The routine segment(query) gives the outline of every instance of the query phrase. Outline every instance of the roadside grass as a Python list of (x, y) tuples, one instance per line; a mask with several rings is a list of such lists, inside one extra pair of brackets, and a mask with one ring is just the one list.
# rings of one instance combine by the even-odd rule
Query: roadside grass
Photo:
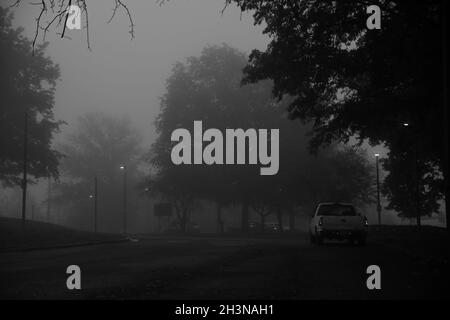
[(97, 243), (117, 241), (124, 239), (123, 235), (98, 233), (76, 230), (53, 224), (34, 221), (26, 221), (24, 231), (22, 227), (21, 219), (0, 217), (0, 251), (31, 250), (41, 248), (47, 248), (76, 245), (86, 245), (92, 243)]

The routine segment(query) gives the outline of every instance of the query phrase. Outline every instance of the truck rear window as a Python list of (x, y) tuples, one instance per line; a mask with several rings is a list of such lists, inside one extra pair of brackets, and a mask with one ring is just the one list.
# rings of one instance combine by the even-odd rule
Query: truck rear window
[(322, 216), (355, 216), (357, 215), (355, 210), (353, 206), (347, 205), (333, 204), (329, 204), (331, 205), (320, 205), (317, 215)]

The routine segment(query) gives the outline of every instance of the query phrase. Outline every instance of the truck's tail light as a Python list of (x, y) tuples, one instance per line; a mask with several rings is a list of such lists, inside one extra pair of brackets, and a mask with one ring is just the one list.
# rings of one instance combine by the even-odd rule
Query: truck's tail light
[(368, 221), (367, 217), (364, 217), (364, 226), (368, 226)]
[(318, 223), (319, 226), (322, 226), (323, 224), (323, 219), (321, 216)]

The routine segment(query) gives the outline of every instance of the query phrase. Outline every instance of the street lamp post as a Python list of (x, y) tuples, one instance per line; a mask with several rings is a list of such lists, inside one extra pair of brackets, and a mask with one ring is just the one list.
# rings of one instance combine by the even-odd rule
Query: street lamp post
[(47, 197), (47, 209), (46, 218), (47, 222), (50, 222), (51, 203), (51, 176), (49, 172), (48, 179)]
[(375, 154), (376, 162), (376, 171), (377, 189), (377, 204), (378, 222), (378, 229), (382, 228), (381, 227), (381, 209), (382, 211), (380, 200), (380, 190), (379, 171), (379, 153), (377, 153)]
[(22, 190), (22, 229), (24, 230), (25, 225), (26, 213), (26, 206), (27, 186), (27, 182), (28, 160), (28, 113), (26, 110), (24, 113), (24, 135), (23, 162), (23, 167)]
[(94, 232), (97, 232), (97, 207), (98, 202), (97, 183), (97, 176), (94, 176), (94, 194), (90, 194), (89, 197), (91, 199), (94, 201), (94, 209), (93, 226)]
[(152, 190), (148, 187), (146, 187), (145, 186), (144, 191), (147, 195), (145, 198), (144, 207), (145, 214), (144, 214), (146, 221), (146, 228), (150, 228), (148, 229), (151, 230), (151, 224), (152, 226), (149, 216), (150, 210), (150, 206), (151, 202), (149, 197), (148, 196), (149, 192)]
[(121, 165), (120, 168), (123, 172), (123, 233), (126, 234), (127, 232), (127, 172), (126, 168), (127, 169), (125, 165)]
[[(416, 132), (417, 128), (415, 127), (413, 122), (413, 130), (412, 135), (413, 141), (413, 145), (415, 173), (415, 194), (416, 200), (415, 198), (416, 208), (416, 222), (418, 227), (422, 226), (421, 225), (421, 211), (420, 182), (420, 178), (421, 172), (419, 164), (418, 138), (418, 136)], [(408, 127), (411, 125), (407, 122), (404, 122), (403, 125), (404, 127)]]
[(95, 176), (94, 179), (94, 232), (97, 232), (97, 220), (98, 206), (97, 208), (98, 202), (97, 183), (97, 176)]

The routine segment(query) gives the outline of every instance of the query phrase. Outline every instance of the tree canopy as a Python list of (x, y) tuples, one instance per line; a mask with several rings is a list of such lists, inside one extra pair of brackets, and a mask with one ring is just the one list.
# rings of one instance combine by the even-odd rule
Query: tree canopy
[[(188, 58), (186, 64), (180, 63), (175, 65), (167, 82), (167, 91), (161, 100), (161, 111), (156, 122), (158, 137), (150, 152), (151, 162), (156, 167), (156, 175), (149, 180), (151, 190), (164, 194), (175, 203), (178, 202), (186, 204), (180, 215), (181, 219), (185, 220), (193, 206), (195, 199), (205, 199), (215, 202), (220, 207), (236, 204), (243, 205), (243, 228), (248, 222), (247, 212), (249, 207), (258, 208), (291, 207), (300, 204), (304, 205), (320, 199), (346, 199), (350, 201), (359, 197), (362, 203), (369, 201), (373, 178), (364, 155), (352, 148), (341, 149), (336, 147), (328, 147), (317, 157), (310, 154), (307, 148), (309, 126), (290, 121), (283, 110), (286, 105), (285, 100), (277, 103), (271, 97), (272, 83), (268, 81), (241, 86), (242, 70), (246, 63), (246, 55), (227, 45), (205, 47), (200, 56)], [(197, 120), (202, 120), (204, 129), (215, 128), (224, 132), (227, 128), (247, 130), (251, 128), (264, 129), (279, 129), (279, 173), (271, 176), (263, 176), (259, 174), (258, 166), (246, 164), (234, 165), (174, 165), (171, 160), (171, 151), (174, 144), (171, 140), (171, 133), (178, 128), (186, 128), (192, 132), (193, 124)]]
[[(273, 94), (280, 99), (285, 95), (295, 97), (288, 107), (291, 117), (313, 123), (311, 146), (315, 148), (336, 141), (347, 141), (352, 137), (358, 138), (361, 142), (367, 139), (372, 145), (383, 143), (389, 150), (389, 158), (384, 163), (384, 168), (391, 171), (384, 191), (393, 206), (403, 214), (411, 214), (410, 207), (401, 205), (397, 200), (402, 192), (397, 186), (402, 173), (394, 171), (403, 166), (392, 163), (401, 160), (404, 166), (410, 161), (417, 161), (418, 178), (421, 185), (419, 199), (434, 201), (443, 197), (442, 173), (445, 166), (443, 141), (444, 133), (443, 80), (443, 52), (442, 1), (434, 0), (421, 1), (413, 4), (409, 1), (399, 0), (391, 1), (383, 0), (376, 3), (381, 9), (381, 29), (368, 30), (366, 25), (367, 7), (375, 3), (368, 1), (348, 1), (230, 0), (226, 3), (235, 3), (244, 11), (252, 12), (255, 24), (265, 25), (264, 31), (271, 40), (265, 51), (254, 50), (245, 69), (244, 84), (270, 79), (274, 82)], [(430, 204), (424, 206), (419, 214), (430, 214), (439, 207)], [(415, 156), (411, 150), (412, 142), (419, 151)], [(415, 190), (415, 183), (407, 183), (409, 190)], [(408, 123), (410, 130), (406, 130), (402, 123)]]
[(56, 82), (60, 75), (59, 69), (45, 53), (46, 44), (38, 46), (33, 57), (31, 42), (22, 34), (23, 28), (14, 29), (11, 24), (12, 16), (7, 9), (0, 7), (0, 85), (2, 94), (0, 108), (0, 181), (7, 186), (18, 185), (22, 182), (20, 175), (23, 169), (23, 157), (25, 124), (27, 120), (28, 130), (28, 173), (35, 178), (51, 175), (58, 176), (58, 165), (61, 155), (52, 148), (52, 139), (62, 122), (55, 119), (53, 112)]

